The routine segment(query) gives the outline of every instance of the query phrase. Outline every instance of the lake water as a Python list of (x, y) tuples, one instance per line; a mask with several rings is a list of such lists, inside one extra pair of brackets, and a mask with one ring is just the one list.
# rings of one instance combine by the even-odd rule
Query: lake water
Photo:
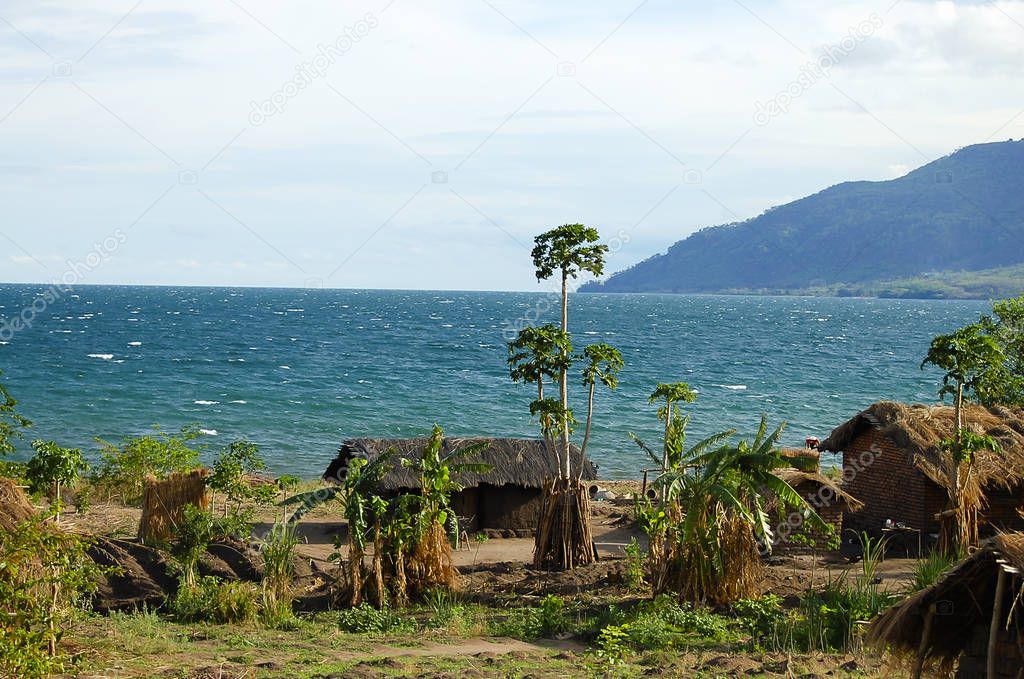
[[(257, 442), (276, 473), (320, 475), (342, 440), (352, 437), (402, 437), (427, 434), (436, 421), (451, 435), (537, 436), (527, 408), (534, 391), (508, 379), (505, 343), (511, 330), (526, 319), (554, 320), (557, 314), (548, 295), (522, 293), (84, 286), (47, 300), (44, 286), (2, 285), (0, 291), (0, 367), (21, 412), (35, 423), (30, 435), (95, 452), (95, 436), (115, 441), (158, 425), (169, 431), (194, 422), (206, 430), (207, 455), (241, 436)], [(973, 320), (990, 306), (983, 302), (669, 295), (573, 295), (569, 320), (577, 347), (600, 341), (618, 346), (626, 360), (617, 393), (599, 392), (591, 452), (605, 478), (637, 478), (647, 459), (627, 437), (629, 430), (656, 444), (660, 427), (646, 398), (658, 381), (688, 381), (700, 397), (691, 408), (690, 441), (728, 427), (754, 433), (761, 414), (789, 423), (783, 442), (799, 445), (808, 434), (823, 438), (835, 427), (877, 399), (935, 402), (939, 375), (919, 367), (931, 338)], [(582, 392), (575, 399), (577, 417), (585, 414)], [(11, 332), (13, 318), (31, 325)]]

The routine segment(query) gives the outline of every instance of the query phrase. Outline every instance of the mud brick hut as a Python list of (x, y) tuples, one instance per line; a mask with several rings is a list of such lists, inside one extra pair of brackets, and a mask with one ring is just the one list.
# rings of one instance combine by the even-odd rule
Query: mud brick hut
[(1024, 611), (1019, 604), (1024, 592), (1024, 533), (999, 535), (985, 542), (973, 555), (956, 566), (932, 586), (917, 593), (884, 612), (874, 621), (868, 631), (867, 640), (878, 648), (913, 659), (915, 677), (924, 669), (933, 669), (945, 675), (956, 669), (955, 679), (1019, 679), (1024, 674)]
[[(774, 471), (776, 475), (790, 485), (838, 536), (841, 531), (845, 512), (858, 510), (863, 506), (861, 502), (844, 490), (841, 483), (822, 475), (816, 469), (802, 468), (785, 468)], [(769, 504), (768, 512), (775, 537), (772, 547), (774, 551), (803, 551), (812, 546), (802, 539), (795, 539), (796, 534), (812, 540), (815, 548), (828, 544), (829, 536), (818, 530), (807, 530), (804, 524), (804, 518), (801, 512), (781, 507), (779, 502), (773, 499)]]
[[(505, 531), (520, 536), (530, 536), (536, 527), (541, 506), (541, 490), (544, 479), (558, 476), (557, 462), (548, 453), (543, 441), (531, 439), (489, 438), (461, 438), (445, 437), (443, 444), (443, 454), (447, 456), (461, 449), (480, 443), (489, 444), (475, 457), (464, 461), (482, 462), (491, 468), (485, 473), (462, 472), (454, 479), (464, 487), (452, 497), (453, 508), (468, 532), (486, 530)], [(421, 457), (427, 438), (399, 439), (380, 439), (360, 438), (345, 441), (324, 475), (324, 479), (330, 482), (341, 482), (350, 461), (355, 458), (373, 460), (382, 455), (391, 454), (395, 463), (380, 483), (381, 493), (388, 495), (419, 492), (420, 484), (415, 472), (401, 465), (401, 458), (415, 459)], [(588, 460), (583, 471), (583, 481), (596, 480), (596, 468)], [(579, 470), (580, 450), (572, 445), (573, 470)]]
[[(837, 428), (819, 445), (819, 450), (841, 453), (843, 457), (843, 489), (865, 504), (860, 511), (846, 513), (843, 521), (844, 535), (850, 531), (879, 536), (887, 519), (920, 531), (926, 545), (929, 536), (939, 532), (939, 514), (947, 508), (947, 494), (941, 469), (941, 440), (952, 437), (955, 427), (953, 406), (908, 405), (883, 401), (873, 405)], [(973, 492), (981, 492), (986, 499), (979, 517), (983, 533), (991, 535), (998, 529), (1009, 531), (1024, 529), (1024, 522), (1018, 510), (1024, 506), (1024, 410), (997, 407), (989, 408), (971, 404), (964, 408), (964, 425), (980, 434), (990, 435), (999, 442), (999, 452), (984, 451), (977, 455), (971, 480)]]

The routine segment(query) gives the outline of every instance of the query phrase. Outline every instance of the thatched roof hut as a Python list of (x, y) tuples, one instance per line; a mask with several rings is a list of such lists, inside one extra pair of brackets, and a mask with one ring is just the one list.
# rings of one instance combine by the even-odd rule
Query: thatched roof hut
[[(524, 535), (535, 527), (540, 505), (540, 493), (544, 479), (558, 476), (557, 461), (549, 454), (543, 441), (538, 439), (446, 437), (443, 442), (443, 454), (448, 455), (472, 445), (487, 443), (478, 455), (463, 461), (485, 463), (491, 468), (484, 473), (463, 472), (455, 480), (465, 488), (452, 499), (457, 514), (466, 518), (468, 527), (473, 530), (486, 528), (515, 531)], [(414, 459), (420, 457), (428, 438), (392, 439), (355, 438), (343, 442), (336, 457), (329, 465), (323, 476), (326, 481), (338, 483), (342, 480), (349, 463), (354, 458), (373, 460), (388, 453), (394, 457), (394, 464), (378, 486), (387, 493), (416, 492), (420, 485), (415, 472), (400, 464), (402, 458)], [(583, 481), (596, 480), (596, 468), (588, 459), (583, 469)], [(572, 468), (579, 471), (581, 455), (577, 447), (571, 446)]]
[[(819, 516), (825, 524), (829, 525), (837, 532), (841, 530), (844, 514), (848, 511), (857, 511), (862, 507), (862, 503), (841, 487), (841, 482), (829, 478), (816, 471), (811, 471), (795, 468), (781, 468), (773, 473), (793, 488)], [(779, 500), (772, 495), (767, 506), (774, 534), (772, 548), (783, 551), (802, 550), (812, 547), (803, 540), (792, 540), (793, 534), (803, 532), (819, 546), (828, 542), (828, 536), (818, 531), (812, 531), (808, 535), (804, 529), (804, 521), (803, 512), (781, 507)]]
[[(443, 442), (443, 454), (448, 455), (473, 445), (487, 443), (476, 458), (467, 461), (486, 463), (491, 469), (483, 473), (465, 472), (459, 475), (458, 482), (465, 487), (476, 487), (482, 484), (495, 486), (508, 485), (530, 488), (541, 488), (544, 479), (558, 476), (557, 461), (548, 453), (543, 440), (510, 438), (466, 438), (446, 437)], [(414, 471), (399, 464), (402, 458), (414, 459), (420, 457), (428, 438), (390, 439), (357, 438), (343, 442), (335, 459), (324, 474), (324, 480), (335, 481), (342, 479), (349, 461), (354, 458), (373, 460), (383, 454), (393, 454), (396, 463), (380, 485), (383, 490), (410, 490), (419, 488), (419, 481)], [(588, 460), (583, 476), (584, 481), (596, 479), (596, 468)], [(577, 447), (571, 446), (573, 469), (579, 470), (580, 452)]]
[(985, 676), (989, 654), (993, 656), (995, 677), (1016, 679), (1024, 663), (1021, 653), (1024, 643), (1024, 611), (1013, 603), (1024, 593), (1024, 533), (1001, 534), (987, 541), (970, 557), (958, 564), (933, 585), (913, 595), (881, 614), (869, 627), (867, 641), (898, 655), (915, 657), (918, 668), (930, 665), (943, 672), (948, 672), (958, 665), (957, 677)]
[[(840, 452), (866, 428), (875, 429), (893, 441), (909, 455), (911, 463), (939, 485), (944, 483), (940, 460), (940, 442), (953, 436), (955, 429), (955, 415), (953, 406), (909, 405), (887, 401), (874, 404), (834, 430), (830, 436), (820, 444), (820, 450)], [(983, 451), (977, 454), (974, 479), (982, 486), (998, 485), (1010, 488), (1019, 485), (1024, 478), (1024, 409), (996, 407), (988, 408), (974, 404), (966, 404), (963, 413), (965, 425), (976, 433), (990, 435), (998, 441), (1001, 449), (997, 452)]]
[[(843, 454), (844, 488), (866, 504), (865, 512), (855, 516), (853, 530), (875, 532), (888, 517), (927, 532), (938, 530), (934, 515), (944, 509), (946, 502), (945, 476), (942, 472), (942, 441), (953, 436), (955, 428), (954, 407), (913, 405), (883, 401), (874, 404), (835, 429), (818, 449)], [(968, 493), (987, 496), (988, 504), (982, 514), (992, 525), (1010, 529), (1021, 527), (1017, 510), (1024, 499), (1024, 410), (1019, 408), (985, 407), (968, 403), (963, 412), (965, 425), (977, 433), (992, 436), (999, 444), (999, 451), (979, 451), (966, 489)]]

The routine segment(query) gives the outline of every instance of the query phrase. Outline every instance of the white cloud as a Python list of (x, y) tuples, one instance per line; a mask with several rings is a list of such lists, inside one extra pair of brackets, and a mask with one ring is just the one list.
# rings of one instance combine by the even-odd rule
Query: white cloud
[[(429, 5), (374, 2), (293, 4), (246, 0), (247, 14), (230, 2), (183, 5), (165, 0), (148, 0), (125, 18), (133, 2), (9, 2), (3, 14), (25, 37), (5, 28), (0, 105), (5, 230), (19, 243), (48, 232), (70, 252), (83, 252), (114, 228), (127, 229), (126, 255), (95, 273), (97, 279), (126, 282), (301, 284), (326, 274), (358, 243), (386, 224), (345, 269), (345, 282), (380, 286), (522, 288), (532, 284), (520, 242), (549, 225), (581, 219), (611, 232), (643, 221), (640, 233), (617, 257), (630, 264), (702, 226), (753, 215), (783, 196), (801, 196), (846, 179), (883, 179), (997, 132), (1000, 138), (1024, 136), (1024, 116), (1019, 118), (1024, 1), (973, 4), (904, 0), (890, 13), (849, 0), (822, 5), (799, 0), (747, 5), (758, 17), (729, 2), (698, 7), (646, 2), (623, 24), (636, 2), (494, 2), (507, 19), (477, 0)], [(836, 45), (874, 11), (883, 24), (767, 125), (754, 125), (755, 105), (785, 91), (824, 45)], [(278, 93), (325, 46), (370, 13), (378, 24), (260, 126), (250, 125), (251, 106)], [(683, 184), (688, 168), (703, 172), (702, 186)], [(575, 76), (558, 76), (557, 65), (572, 62)], [(466, 257), (465, 266), (445, 267), (455, 252)], [(435, 171), (447, 172), (447, 184), (431, 183)], [(60, 75), (54, 66), (70, 63), (70, 76)], [(671, 199), (657, 203), (676, 184)]]

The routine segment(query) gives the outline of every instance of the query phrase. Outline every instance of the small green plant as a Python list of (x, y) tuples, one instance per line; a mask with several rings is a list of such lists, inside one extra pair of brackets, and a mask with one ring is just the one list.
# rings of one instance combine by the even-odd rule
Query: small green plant
[(173, 618), (179, 622), (209, 622), (217, 624), (235, 624), (255, 621), (259, 613), (259, 590), (253, 583), (233, 581), (224, 582), (214, 576), (202, 576), (197, 578), (191, 586), (180, 583), (170, 607)]
[(626, 556), (626, 579), (628, 588), (632, 591), (637, 592), (646, 590), (648, 586), (645, 577), (647, 565), (646, 555), (643, 551), (635, 536), (631, 541), (624, 549)]
[(267, 535), (260, 547), (264, 563), (264, 575), (261, 585), (261, 614), (264, 624), (271, 627), (286, 627), (293, 624), (292, 597), (290, 591), (294, 575), (294, 548), (299, 542), (294, 526), (286, 523), (275, 523)]
[(938, 551), (932, 551), (927, 557), (918, 561), (914, 568), (914, 578), (909, 589), (912, 593), (928, 588), (938, 580), (959, 560), (955, 558)]
[(426, 592), (424, 600), (431, 613), (427, 626), (431, 628), (447, 629), (452, 627), (462, 620), (466, 611), (465, 607), (456, 594), (445, 588), (434, 588)]
[(88, 467), (80, 449), (62, 448), (52, 441), (33, 440), (31, 444), (36, 453), (28, 462), (26, 468), (26, 477), (33, 492), (52, 494), (55, 521), (59, 523), (63, 505), (61, 489), (73, 487), (82, 472), (86, 471)]
[(785, 614), (781, 607), (781, 597), (773, 594), (768, 594), (759, 598), (738, 600), (732, 604), (731, 609), (736, 616), (743, 629), (751, 634), (752, 639), (756, 644), (762, 641), (775, 638), (779, 630), (779, 626), (785, 622)]
[(100, 464), (92, 478), (95, 487), (106, 491), (108, 498), (117, 497), (126, 504), (133, 504), (141, 501), (146, 475), (152, 475), (161, 479), (173, 473), (189, 471), (197, 466), (199, 461), (199, 452), (191, 443), (201, 435), (198, 427), (186, 426), (177, 434), (166, 434), (157, 427), (153, 434), (125, 439), (120, 446), (98, 439), (102, 447)]
[[(31, 426), (31, 422), (16, 412), (17, 401), (12, 397), (1, 381), (0, 384), (0, 458), (14, 452), (13, 440), (22, 438), (22, 430)], [(0, 369), (0, 378), (4, 374)]]
[(237, 518), (239, 524), (250, 524), (254, 513), (253, 505), (258, 506), (268, 505), (273, 501), (278, 489), (276, 485), (254, 482), (252, 476), (267, 469), (257, 444), (243, 440), (233, 442), (216, 457), (206, 484), (213, 490), (213, 504), (215, 508), (218, 495), (223, 495), (222, 516), (226, 518), (230, 515)]
[(610, 625), (605, 627), (599, 632), (596, 642), (598, 648), (596, 655), (609, 664), (615, 665), (624, 662), (628, 649), (627, 645), (630, 635), (630, 625), (625, 624), (621, 625)]
[(353, 608), (342, 611), (338, 618), (338, 625), (342, 631), (359, 634), (376, 635), (383, 635), (414, 631), (415, 625), (411, 619), (404, 618), (388, 608), (378, 609), (368, 604), (364, 603)]

